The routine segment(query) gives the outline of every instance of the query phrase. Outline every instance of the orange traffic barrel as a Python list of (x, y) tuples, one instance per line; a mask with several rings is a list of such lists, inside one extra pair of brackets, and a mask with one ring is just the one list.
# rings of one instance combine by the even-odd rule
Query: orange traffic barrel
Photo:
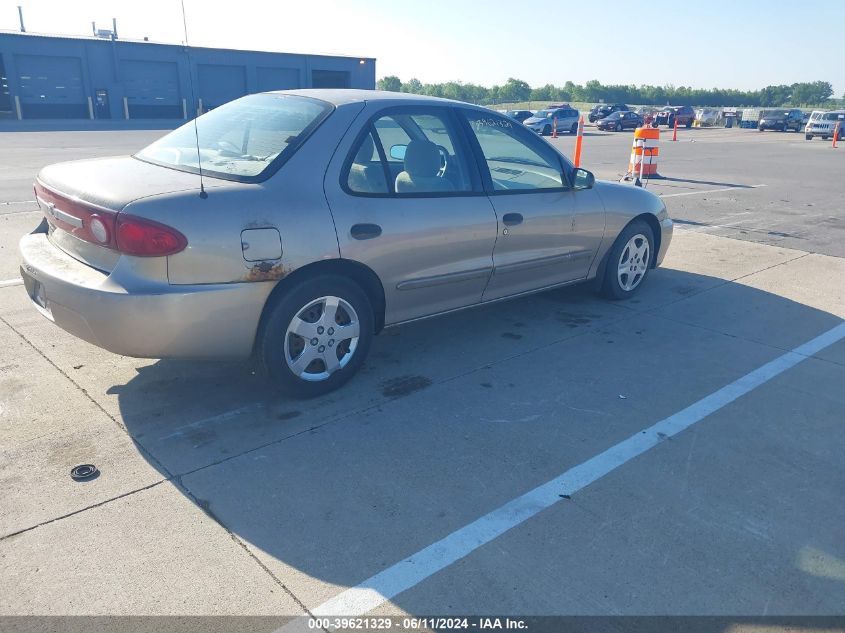
[(657, 171), (657, 158), (659, 154), (659, 137), (660, 133), (658, 128), (646, 127), (642, 127), (635, 130), (628, 171), (635, 178), (640, 176), (653, 178), (658, 176)]

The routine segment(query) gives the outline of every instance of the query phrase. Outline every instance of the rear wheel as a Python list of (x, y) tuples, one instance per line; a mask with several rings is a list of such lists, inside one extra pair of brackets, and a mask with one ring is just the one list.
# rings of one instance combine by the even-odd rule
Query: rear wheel
[(690, 120), (687, 120), (686, 127), (687, 129), (691, 128), (692, 124), (692, 119), (688, 119)]
[(542, 132), (542, 135), (547, 136), (551, 134), (551, 126), (549, 125), (545, 125)]
[(578, 123), (573, 123), (570, 129), (570, 134), (577, 134), (578, 130)]
[(618, 122), (615, 127), (615, 131), (618, 132), (619, 132), (623, 131), (623, 127), (621, 123), (619, 122)]
[(608, 255), (601, 292), (605, 297), (616, 300), (626, 299), (632, 296), (638, 291), (647, 275), (655, 255), (653, 251), (654, 238), (652, 230), (646, 222), (641, 220), (636, 220), (628, 225), (618, 236)]
[(373, 334), (373, 317), (370, 302), (360, 287), (345, 278), (333, 276), (318, 276), (307, 279), (285, 292), (269, 308), (257, 344), (258, 356), (266, 372), (277, 387), (288, 395), (305, 398), (318, 396), (338, 388), (350, 379), (362, 364), (368, 352)]

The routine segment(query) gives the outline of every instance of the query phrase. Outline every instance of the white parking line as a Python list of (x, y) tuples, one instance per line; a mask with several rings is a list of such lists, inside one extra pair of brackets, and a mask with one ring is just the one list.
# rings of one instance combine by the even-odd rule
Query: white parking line
[(17, 279), (0, 280), (0, 288), (21, 285), (23, 284), (23, 280), (20, 278), (15, 278)]
[(758, 185), (742, 186), (737, 186), (703, 190), (699, 190), (679, 193), (663, 194), (659, 194), (660, 198), (686, 196), (734, 190), (745, 189), (754, 189), (768, 186), (765, 184), (756, 184)]
[(417, 584), (561, 500), (561, 495), (572, 495), (660, 443), (686, 429), (827, 347), (845, 338), (845, 321), (825, 333), (782, 355), (678, 412), (666, 418), (480, 518), (316, 607), (312, 612), (314, 616), (360, 616)]

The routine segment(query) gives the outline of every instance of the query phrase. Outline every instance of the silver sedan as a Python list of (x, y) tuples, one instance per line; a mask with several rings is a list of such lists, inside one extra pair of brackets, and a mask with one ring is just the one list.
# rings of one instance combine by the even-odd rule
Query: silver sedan
[(636, 187), (597, 181), (519, 123), (487, 109), (453, 101), (382, 92), (345, 90), (303, 90), (250, 95), (218, 108), (163, 137), (136, 155), (49, 165), (39, 173), (35, 186), (44, 221), (21, 241), (22, 276), (35, 308), (66, 331), (115, 353), (140, 357), (256, 357), (283, 392), (310, 397), (338, 388), (363, 364), (373, 337), (385, 327), (569, 284), (590, 281), (610, 299), (626, 299), (638, 291), (651, 270), (662, 261), (672, 237), (672, 223), (660, 198)]

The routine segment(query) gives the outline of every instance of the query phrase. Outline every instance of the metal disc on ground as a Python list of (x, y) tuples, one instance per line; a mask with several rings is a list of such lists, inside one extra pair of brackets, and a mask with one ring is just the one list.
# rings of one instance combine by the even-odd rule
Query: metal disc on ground
[(78, 481), (89, 481), (99, 477), (100, 472), (94, 464), (83, 464), (82, 465), (78, 465), (71, 469), (70, 475), (73, 480)]

